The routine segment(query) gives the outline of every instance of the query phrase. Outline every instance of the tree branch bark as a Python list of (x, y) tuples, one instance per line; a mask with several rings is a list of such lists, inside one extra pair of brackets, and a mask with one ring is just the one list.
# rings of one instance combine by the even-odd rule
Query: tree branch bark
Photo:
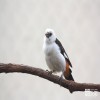
[(38, 76), (48, 80), (57, 84), (61, 85), (63, 87), (68, 89), (71, 93), (77, 91), (86, 91), (84, 90), (88, 89), (92, 91), (96, 91), (100, 92), (100, 84), (86, 83), (79, 83), (63, 79), (62, 79), (60, 84), (59, 79), (60, 77), (56, 75), (50, 74), (48, 74), (48, 72), (42, 69), (38, 68), (36, 68), (29, 66), (24, 65), (14, 64), (9, 63), (9, 64), (0, 63), (0, 73), (8, 73), (17, 72), (30, 74)]

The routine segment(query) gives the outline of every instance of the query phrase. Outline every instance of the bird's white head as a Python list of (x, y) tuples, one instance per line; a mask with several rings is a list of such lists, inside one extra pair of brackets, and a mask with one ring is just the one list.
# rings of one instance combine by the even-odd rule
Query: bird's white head
[(49, 44), (53, 43), (54, 41), (55, 43), (56, 37), (54, 30), (50, 29), (46, 29), (45, 34), (44, 41)]

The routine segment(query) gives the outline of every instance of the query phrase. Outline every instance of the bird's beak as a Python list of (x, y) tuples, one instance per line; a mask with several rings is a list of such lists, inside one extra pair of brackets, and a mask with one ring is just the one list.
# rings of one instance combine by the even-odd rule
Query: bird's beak
[(50, 34), (46, 33), (45, 35), (48, 39), (50, 36)]

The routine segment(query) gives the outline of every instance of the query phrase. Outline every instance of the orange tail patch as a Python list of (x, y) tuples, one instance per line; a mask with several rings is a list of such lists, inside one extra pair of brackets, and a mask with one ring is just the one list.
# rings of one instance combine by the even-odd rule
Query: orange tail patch
[(66, 69), (64, 73), (64, 76), (67, 78), (69, 76), (70, 72), (69, 64), (67, 62), (66, 65)]

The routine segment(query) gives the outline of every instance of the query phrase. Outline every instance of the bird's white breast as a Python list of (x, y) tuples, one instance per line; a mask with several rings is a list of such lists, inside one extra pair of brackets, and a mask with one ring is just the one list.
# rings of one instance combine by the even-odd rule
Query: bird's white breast
[(66, 66), (66, 62), (64, 57), (60, 52), (58, 45), (54, 42), (55, 43), (49, 44), (44, 44), (44, 48), (43, 46), (46, 60), (46, 62), (49, 68), (53, 71), (53, 70), (58, 72), (59, 71), (64, 71)]

